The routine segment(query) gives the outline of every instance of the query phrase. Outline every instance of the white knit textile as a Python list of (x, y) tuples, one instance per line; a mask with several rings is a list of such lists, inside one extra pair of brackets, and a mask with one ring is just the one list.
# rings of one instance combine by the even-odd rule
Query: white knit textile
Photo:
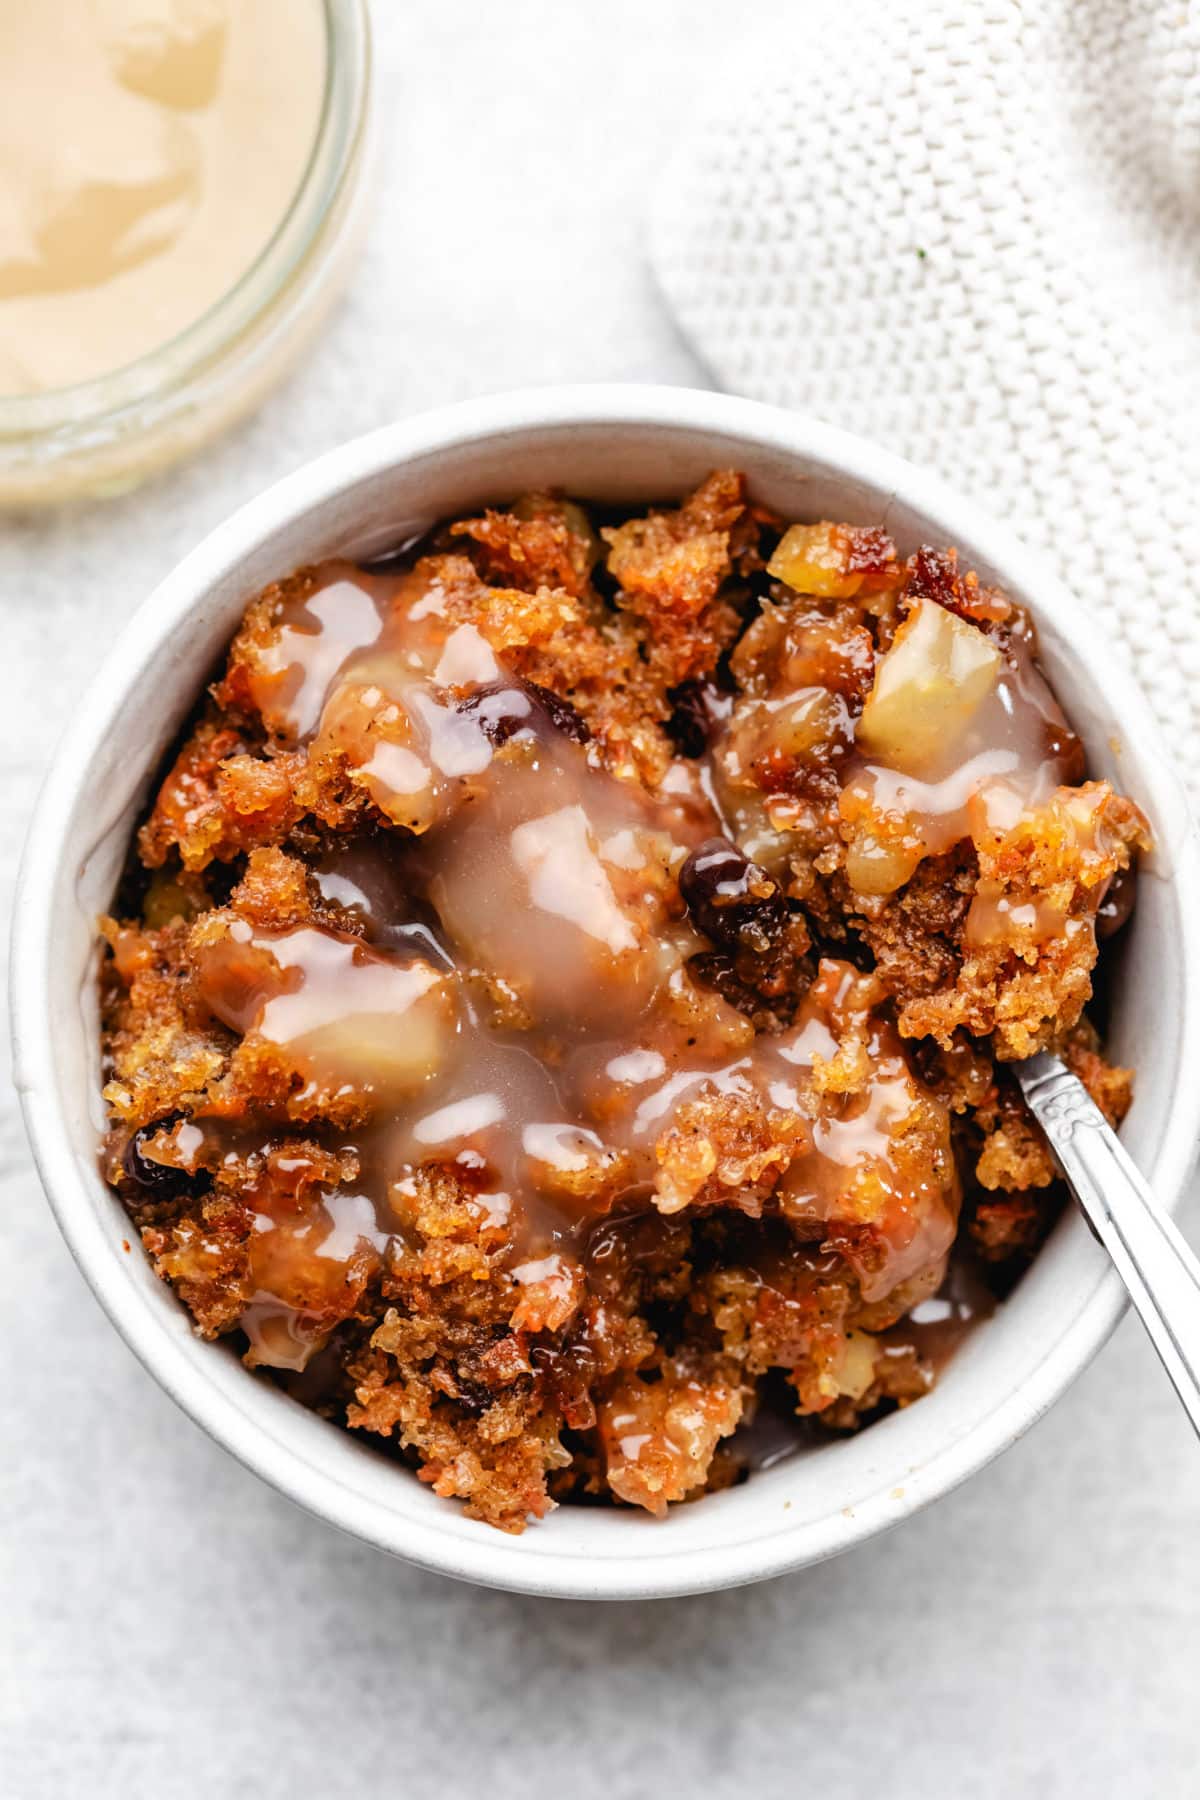
[(756, 81), (727, 78), (728, 99), (676, 154), (655, 197), (651, 248), (657, 276), (685, 331), (722, 386), (805, 410), (874, 439), (949, 479), (1039, 547), (1129, 654), (1193, 791), (1200, 790), (1200, 0), (848, 0), (798, 0), (790, 38), (755, 46)]

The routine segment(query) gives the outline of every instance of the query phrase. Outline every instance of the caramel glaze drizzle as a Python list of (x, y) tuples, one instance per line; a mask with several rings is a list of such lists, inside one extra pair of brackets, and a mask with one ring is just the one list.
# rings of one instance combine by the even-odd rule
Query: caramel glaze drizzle
[[(725, 1100), (771, 1122), (770, 1138), (783, 1146), (776, 1167), (750, 1168), (719, 1197), (755, 1213), (766, 1191), (800, 1236), (820, 1241), (831, 1222), (870, 1216), (876, 1249), (855, 1269), (868, 1304), (915, 1280), (935, 1287), (954, 1236), (959, 1199), (946, 1113), (911, 1070), (895, 1030), (878, 1012), (883, 990), (848, 964), (827, 959), (787, 1031), (757, 1036), (746, 1017), (691, 978), (688, 960), (708, 946), (685, 912), (677, 881), (685, 858), (728, 828), (695, 761), (674, 764), (657, 796), (607, 773), (571, 708), (512, 676), (476, 628), (453, 619), (436, 577), (418, 568), (387, 576), (329, 563), (305, 597), (287, 599), (256, 667), (253, 697), (277, 742), (337, 751), (396, 833), (375, 833), (310, 864), (317, 889), (348, 916), (345, 932), (314, 925), (267, 933), (238, 918), (204, 953), (200, 982), (212, 1014), (244, 1039), (277, 1046), (307, 1084), (365, 1099), (367, 1119), (340, 1140), (358, 1174), (296, 1223), (260, 1218), (260, 1232), (292, 1234), (277, 1252), (345, 1266), (353, 1257), (383, 1258), (421, 1165), (446, 1164), (469, 1176), (480, 1206), (511, 1232), (516, 1281), (565, 1282), (596, 1220), (637, 1203), (672, 1212), (692, 1199), (664, 1145)], [(957, 833), (984, 757), (997, 775), (996, 805), (1039, 792), (1058, 772), (1044, 746), (1053, 702), (1024, 655), (1007, 672), (962, 766), (936, 770), (926, 783), (854, 759), (847, 780), (926, 808), (925, 835)], [(243, 1319), (257, 1361), (299, 1369), (316, 1346), (310, 1331), (266, 1286)], [(939, 1148), (919, 1169), (902, 1155), (906, 1125), (921, 1110)], [(189, 1127), (194, 1167), (220, 1153), (228, 1127), (198, 1118)], [(840, 1061), (856, 1060), (859, 1076), (840, 1090), (828, 1077)], [(855, 1263), (853, 1232), (842, 1252)]]

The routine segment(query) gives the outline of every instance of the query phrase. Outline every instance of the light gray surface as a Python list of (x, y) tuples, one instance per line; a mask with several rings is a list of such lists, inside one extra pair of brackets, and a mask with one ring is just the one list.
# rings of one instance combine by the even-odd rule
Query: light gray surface
[[(1054, 1414), (997, 1466), (899, 1532), (820, 1570), (740, 1593), (636, 1607), (541, 1603), (471, 1590), (394, 1565), (313, 1523), (244, 1474), (181, 1416), (133, 1361), (92, 1302), (42, 1204), (11, 1098), (5, 1098), (0, 1146), (0, 1795), (5, 1800), (195, 1800), (212, 1793), (506, 1797), (565, 1790), (585, 1800), (672, 1793), (855, 1796), (1193, 1796), (1197, 1790), (1200, 1549), (1197, 1446), (1132, 1321)], [(16, 849), (52, 737), (112, 630), (177, 556), (235, 503), (324, 446), (415, 407), (530, 380), (703, 378), (661, 312), (639, 253), (639, 208), (674, 121), (687, 117), (731, 30), (769, 29), (786, 5), (760, 0), (732, 15), (682, 1), (378, 1), (385, 162), (371, 242), (351, 297), (311, 361), (253, 423), (194, 465), (119, 503), (0, 525), (6, 912)]]

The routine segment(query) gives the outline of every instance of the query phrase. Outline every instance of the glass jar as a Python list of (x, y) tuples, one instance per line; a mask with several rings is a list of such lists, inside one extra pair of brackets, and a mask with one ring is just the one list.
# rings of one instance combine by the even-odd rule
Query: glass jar
[(371, 65), (367, 0), (323, 0), (327, 39), (326, 76), (321, 116), (307, 166), (288, 210), (257, 258), (226, 294), (182, 333), (125, 367), (78, 385), (29, 395), (0, 397), (0, 508), (25, 507), (82, 495), (115, 495), (201, 444), (256, 406), (304, 350), (342, 288), (362, 221), (370, 117)]

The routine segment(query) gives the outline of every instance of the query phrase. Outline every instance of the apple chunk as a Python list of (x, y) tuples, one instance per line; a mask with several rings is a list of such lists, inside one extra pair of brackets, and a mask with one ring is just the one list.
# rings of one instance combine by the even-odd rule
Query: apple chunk
[(891, 646), (877, 666), (874, 683), (857, 726), (856, 739), (861, 751), (889, 766), (916, 777), (937, 766), (996, 686), (1001, 664), (1000, 652), (980, 630), (931, 600), (921, 598), (899, 628)]

